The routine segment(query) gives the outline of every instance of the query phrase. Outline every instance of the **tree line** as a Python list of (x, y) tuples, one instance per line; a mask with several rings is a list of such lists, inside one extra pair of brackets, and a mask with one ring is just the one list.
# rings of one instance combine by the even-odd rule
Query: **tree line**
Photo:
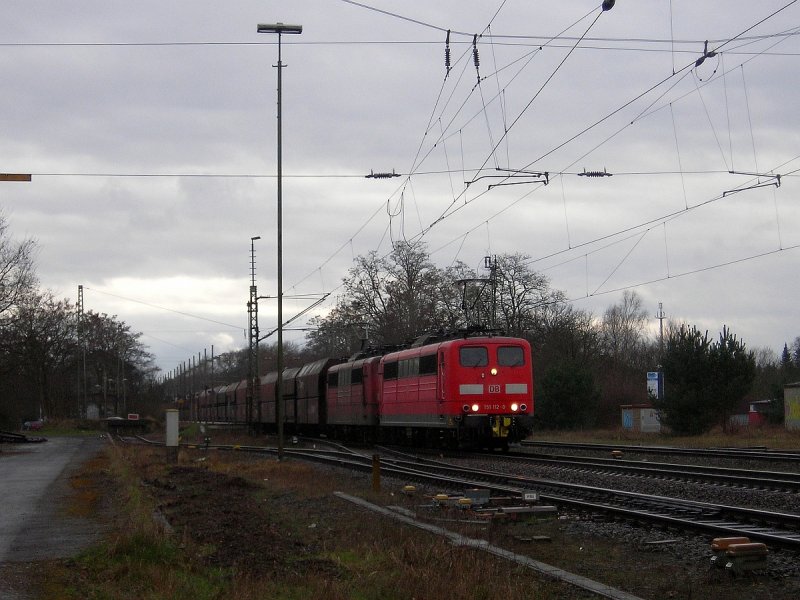
[(16, 241), (11, 236), (6, 219), (0, 213), (0, 428), (15, 428), (24, 422), (47, 418), (52, 419), (81, 418), (93, 411), (100, 417), (115, 415), (127, 410), (149, 412), (162, 400), (155, 384), (153, 358), (139, 339), (141, 335), (115, 316), (90, 311), (82, 315), (68, 299), (59, 299), (50, 291), (41, 289), (35, 271), (36, 242), (31, 239)]
[[(284, 362), (288, 368), (325, 356), (346, 357), (365, 345), (392, 347), (433, 331), (490, 328), (529, 340), (534, 352), (536, 426), (542, 428), (614, 427), (620, 423), (619, 406), (647, 401), (645, 374), (661, 365), (665, 374), (665, 397), (659, 405), (665, 423), (678, 433), (691, 433), (722, 424), (747, 399), (773, 399), (773, 420), (782, 419), (782, 385), (800, 379), (800, 337), (785, 346), (780, 358), (767, 348), (750, 350), (725, 326), (716, 341), (689, 324), (668, 323), (663, 344), (649, 330), (650, 317), (637, 293), (625, 290), (620, 300), (598, 316), (575, 307), (541, 274), (531, 269), (529, 256), (518, 253), (487, 258), (481, 272), (461, 262), (442, 269), (433, 264), (425, 246), (399, 242), (386, 257), (373, 252), (356, 258), (344, 279), (334, 307), (326, 314), (312, 319), (304, 346), (285, 343)], [(40, 288), (33, 259), (37, 245), (32, 240), (14, 241), (4, 218), (0, 217), (0, 426), (7, 427), (45, 416), (53, 419), (84, 417), (93, 406), (101, 417), (132, 412), (159, 415), (163, 404), (210, 387), (247, 378), (247, 349), (223, 353), (208, 364), (199, 360), (170, 379), (161, 377), (141, 336), (116, 316), (89, 311), (81, 315), (72, 303)], [(260, 347), (260, 374), (275, 369), (276, 347), (265, 344)]]

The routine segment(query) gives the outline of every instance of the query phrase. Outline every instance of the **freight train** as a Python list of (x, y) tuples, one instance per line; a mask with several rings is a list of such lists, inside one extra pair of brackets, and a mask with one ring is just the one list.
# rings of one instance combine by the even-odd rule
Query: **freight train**
[[(447, 447), (492, 447), (507, 448), (509, 443), (524, 439), (531, 433), (533, 410), (533, 374), (530, 344), (524, 339), (484, 333), (479, 335), (462, 334), (456, 337), (427, 336), (401, 349), (357, 353), (348, 359), (324, 358), (296, 368), (284, 369), (281, 382), (284, 432), (289, 435), (324, 435), (341, 439)], [(182, 418), (186, 420), (247, 424), (259, 430), (270, 431), (276, 428), (276, 386), (279, 373), (271, 372), (259, 378), (258, 388), (249, 403), (247, 380), (205, 390), (182, 404)]]

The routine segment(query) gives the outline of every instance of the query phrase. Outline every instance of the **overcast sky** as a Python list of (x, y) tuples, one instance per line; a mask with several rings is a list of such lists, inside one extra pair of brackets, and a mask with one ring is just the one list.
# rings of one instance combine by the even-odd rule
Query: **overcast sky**
[[(659, 301), (667, 317), (718, 333), (725, 324), (751, 347), (767, 346), (778, 352), (800, 334), (800, 208), (797, 191), (800, 150), (800, 2), (784, 0), (620, 0), (605, 13), (597, 0), (526, 1), (306, 0), (216, 2), (200, 0), (4, 0), (0, 32), (0, 173), (33, 173), (31, 183), (0, 182), (0, 206), (16, 238), (32, 237), (39, 243), (38, 272), (42, 286), (74, 302), (83, 284), (85, 309), (115, 315), (139, 331), (165, 373), (199, 353), (219, 353), (246, 345), (250, 239), (255, 236), (258, 294), (276, 295), (277, 48), (275, 35), (257, 34), (257, 23), (302, 24), (303, 34), (283, 36), (283, 214), (285, 319), (309, 306), (308, 295), (332, 293), (318, 311), (329, 309), (354, 257), (375, 250), (383, 255), (397, 239), (425, 243), (439, 268), (459, 260), (479, 269), (486, 255), (520, 252), (579, 308), (601, 315), (630, 288), (642, 296), (655, 328)], [(260, 303), (260, 327), (264, 333), (277, 326), (274, 299)], [(394, 171), (402, 176), (375, 180), (364, 175)], [(449, 29), (450, 72), (444, 62)]]

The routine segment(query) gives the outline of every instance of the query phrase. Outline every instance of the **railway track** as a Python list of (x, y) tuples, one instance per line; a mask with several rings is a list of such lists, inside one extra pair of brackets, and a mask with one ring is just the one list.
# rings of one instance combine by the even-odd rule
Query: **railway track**
[(502, 492), (509, 493), (509, 487), (515, 488), (520, 498), (527, 492), (536, 492), (542, 501), (583, 510), (589, 510), (644, 523), (657, 523), (686, 530), (701, 531), (716, 536), (744, 536), (776, 546), (798, 550), (800, 546), (800, 515), (723, 505), (574, 484), (499, 473), (494, 471), (457, 467), (427, 459), (418, 459), (412, 460), (384, 461), (394, 464), (414, 466), (425, 465), (431, 468), (433, 473), (442, 473), (454, 478), (463, 477), (472, 484), (482, 482), (501, 486)]
[(537, 448), (566, 449), (611, 452), (615, 450), (633, 453), (718, 458), (756, 460), (772, 462), (783, 462), (800, 465), (800, 450), (770, 450), (762, 447), (754, 448), (688, 448), (661, 446), (650, 446), (619, 444), (578, 443), (543, 441), (523, 441), (519, 444), (523, 447)]
[(20, 444), (25, 443), (41, 443), (47, 441), (46, 438), (39, 436), (30, 436), (18, 433), (5, 431), (0, 431), (0, 443)]
[[(511, 475), (491, 470), (457, 466), (430, 459), (416, 457), (385, 448), (378, 448), (381, 476), (417, 482), (443, 490), (462, 492), (467, 488), (482, 487), (497, 495), (523, 500), (527, 494), (536, 494), (540, 501), (575, 510), (603, 514), (613, 518), (704, 533), (713, 537), (742, 536), (777, 547), (800, 550), (800, 515), (760, 510), (560, 482), (517, 475)], [(283, 450), (285, 456), (362, 472), (371, 472), (375, 467), (375, 458), (371, 451), (356, 451), (341, 447), (336, 449), (291, 448)], [(261, 446), (231, 445), (192, 446), (209, 450), (250, 452), (266, 455), (277, 455), (277, 448)], [(147, 443), (159, 443), (137, 437)]]
[(669, 463), (634, 461), (593, 457), (550, 455), (534, 455), (526, 453), (510, 453), (502, 455), (492, 454), (494, 459), (531, 464), (543, 464), (564, 468), (610, 474), (625, 474), (638, 477), (699, 482), (736, 487), (793, 492), (800, 492), (800, 473), (781, 471), (767, 471), (700, 465), (688, 465)]

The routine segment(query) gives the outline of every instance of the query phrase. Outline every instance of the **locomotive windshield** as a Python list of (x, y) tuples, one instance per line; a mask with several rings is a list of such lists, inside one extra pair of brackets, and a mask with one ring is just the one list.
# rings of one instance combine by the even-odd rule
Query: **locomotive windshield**
[(479, 367), (488, 365), (488, 351), (486, 347), (460, 347), (460, 364), (464, 367)]
[(502, 366), (510, 367), (521, 366), (525, 365), (523, 348), (516, 346), (502, 346), (498, 348), (498, 364)]

